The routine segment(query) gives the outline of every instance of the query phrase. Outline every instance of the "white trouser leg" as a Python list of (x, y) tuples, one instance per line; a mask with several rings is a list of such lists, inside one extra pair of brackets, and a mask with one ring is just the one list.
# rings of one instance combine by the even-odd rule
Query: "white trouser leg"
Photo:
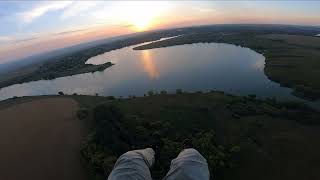
[(132, 179), (137, 180), (152, 180), (151, 174), (149, 169), (153, 164), (155, 160), (154, 156), (155, 154), (154, 150), (151, 148), (145, 148), (147, 149), (136, 150), (130, 151), (120, 156), (115, 164), (114, 168), (110, 174), (108, 178), (108, 180), (128, 180)]
[(166, 176), (162, 179), (165, 180), (209, 180), (210, 176), (210, 175), (207, 162), (205, 158), (196, 150), (192, 148), (188, 148), (181, 151), (177, 158), (172, 160), (171, 162), (170, 169)]

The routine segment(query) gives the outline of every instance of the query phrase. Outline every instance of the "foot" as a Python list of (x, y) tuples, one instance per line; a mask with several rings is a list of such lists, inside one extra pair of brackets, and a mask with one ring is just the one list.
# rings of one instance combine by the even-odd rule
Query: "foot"
[(182, 148), (184, 149), (193, 148), (193, 145), (192, 140), (187, 138), (187, 140), (186, 138), (183, 142)]
[(152, 134), (152, 140), (150, 146), (155, 152), (155, 154), (156, 160), (159, 156), (159, 154), (160, 148), (162, 144), (161, 137), (159, 133), (157, 132), (156, 132)]

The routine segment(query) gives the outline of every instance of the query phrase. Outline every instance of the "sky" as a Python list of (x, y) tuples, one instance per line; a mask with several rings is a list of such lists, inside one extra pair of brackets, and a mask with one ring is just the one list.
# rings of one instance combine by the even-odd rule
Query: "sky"
[(320, 1), (290, 1), (284, 0), (282, 1), (0, 1), (0, 64), (12, 61), (32, 55), (89, 41), (137, 32), (159, 29), (208, 24), (256, 23), (261, 24), (287, 24), (320, 26)]

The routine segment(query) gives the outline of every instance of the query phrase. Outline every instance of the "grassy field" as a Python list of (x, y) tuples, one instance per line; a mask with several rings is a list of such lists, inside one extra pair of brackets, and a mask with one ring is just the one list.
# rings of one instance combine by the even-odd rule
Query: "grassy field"
[(72, 180), (70, 179), (84, 180), (88, 179), (88, 174), (86, 169), (82, 166), (80, 153), (79, 151), (82, 138), (86, 135), (87, 131), (86, 124), (76, 118), (76, 113), (79, 107), (75, 100), (68, 98), (56, 97), (52, 98), (46, 97), (28, 97), (26, 98), (11, 99), (0, 103), (0, 143), (1, 147), (0, 152), (0, 179), (7, 180), (15, 180), (19, 179), (34, 180), (54, 180), (58, 179), (63, 180)]
[(155, 94), (150, 96), (125, 99), (115, 99), (107, 97), (71, 96), (82, 105), (82, 109), (77, 114), (82, 119), (87, 119), (94, 123), (92, 131), (83, 142), (81, 152), (84, 158), (89, 162), (91, 174), (97, 179), (103, 179), (110, 172), (117, 157), (128, 150), (145, 147), (150, 141), (150, 134), (157, 132), (162, 135), (163, 145), (160, 152), (160, 161), (157, 162), (152, 170), (153, 179), (161, 179), (168, 170), (171, 160), (181, 151), (181, 142), (186, 138), (193, 138), (195, 146), (208, 160), (212, 176), (216, 179), (241, 179), (245, 180), (256, 179), (288, 179), (292, 180), (305, 179), (319, 179), (320, 147), (320, 120), (320, 114), (302, 104), (293, 102), (278, 102), (274, 99), (256, 100), (254, 96), (248, 97), (242, 97), (227, 95), (221, 92), (199, 93), (185, 93), (177, 90), (177, 94)]
[(223, 43), (228, 43), (250, 48), (262, 54), (266, 57), (265, 73), (269, 79), (278, 82), (283, 86), (294, 88), (294, 95), (313, 100), (320, 99), (320, 82), (318, 78), (320, 75), (320, 38), (311, 36), (280, 34), (270, 34), (252, 31), (253, 32), (237, 33), (222, 33), (210, 32), (189, 34), (166, 40), (151, 43), (134, 48), (135, 50), (139, 50), (166, 47), (176, 45), (199, 43), (208, 43), (212, 42)]
[(270, 79), (278, 82), (285, 86), (293, 87), (296, 95), (304, 97), (311, 99), (319, 99), (320, 95), (320, 82), (318, 78), (320, 75), (320, 38), (307, 36), (289, 35), (284, 35), (274, 34), (272, 35), (268, 35), (260, 36), (260, 38), (265, 38), (272, 41), (278, 41), (285, 44), (287, 46), (274, 50), (270, 50), (265, 54), (267, 58), (266, 63), (265, 73)]

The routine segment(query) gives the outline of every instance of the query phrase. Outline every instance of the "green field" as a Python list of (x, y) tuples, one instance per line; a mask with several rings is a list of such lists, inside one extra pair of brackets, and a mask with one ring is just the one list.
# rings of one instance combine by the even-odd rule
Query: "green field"
[(158, 94), (152, 93), (146, 97), (134, 97), (127, 99), (116, 99), (109, 97), (71, 96), (83, 106), (78, 113), (78, 118), (92, 122), (92, 131), (83, 142), (81, 152), (88, 165), (92, 175), (97, 179), (103, 179), (110, 172), (117, 157), (128, 150), (146, 147), (152, 133), (157, 132), (162, 135), (163, 145), (160, 152), (160, 161), (156, 163), (152, 171), (153, 179), (161, 179), (168, 170), (170, 161), (181, 151), (181, 142), (186, 138), (192, 138), (197, 149), (205, 156), (209, 163), (211, 173), (215, 179), (288, 179), (292, 180), (299, 179), (319, 179), (320, 145), (318, 138), (320, 134), (320, 114), (304, 105), (296, 102), (278, 102), (274, 99), (258, 100), (254, 96), (246, 97), (227, 95), (221, 92), (200, 93), (187, 93), (179, 91), (175, 94), (168, 94), (164, 91)]

